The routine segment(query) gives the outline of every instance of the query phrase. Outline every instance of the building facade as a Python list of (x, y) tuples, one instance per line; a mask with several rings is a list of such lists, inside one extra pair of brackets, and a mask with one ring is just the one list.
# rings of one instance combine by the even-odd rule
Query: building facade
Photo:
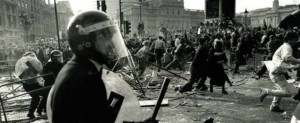
[(59, 27), (59, 31), (60, 39), (64, 41), (65, 41), (67, 36), (66, 34), (67, 28), (69, 21), (73, 15), (73, 13), (69, 2), (67, 1), (58, 1), (57, 6), (58, 21)]
[(279, 6), (279, 2), (278, 0), (274, 0), (273, 3), (273, 7), (271, 8), (265, 8), (259, 9), (252, 11), (250, 11), (248, 15), (251, 20), (251, 26), (254, 27), (262, 27), (265, 23), (267, 26), (276, 27), (277, 27), (281, 20), (283, 19), (291, 13), (299, 9), (299, 6), (297, 5), (293, 5)]
[[(56, 29), (55, 14), (54, 6), (49, 1), (41, 0), (0, 0), (0, 44), (3, 46), (10, 43), (20, 44), (24, 44), (26, 42), (32, 42), (37, 40), (57, 37)], [(70, 6), (65, 2), (57, 2), (58, 6), (62, 6), (58, 10), (58, 15), (61, 19), (59, 21), (61, 24), (61, 29), (65, 29), (70, 17), (72, 14)]]
[[(196, 10), (188, 10), (184, 8), (184, 1), (182, 0), (142, 0), (142, 2), (131, 1), (127, 3), (122, 3), (122, 5), (123, 19), (129, 21), (131, 24), (131, 31), (129, 35), (138, 34), (138, 26), (141, 21), (144, 25), (144, 28), (145, 34), (152, 35), (159, 35), (159, 28), (164, 27), (169, 31), (185, 30), (190, 29), (194, 26), (199, 26), (200, 22), (204, 22), (204, 20), (205, 16), (204, 11)], [(118, 20), (119, 18), (119, 12), (116, 12), (117, 16), (116, 16)]]
[(18, 5), (16, 0), (0, 0), (0, 42), (1, 46), (3, 46), (9, 42), (12, 41), (18, 40), (22, 39), (17, 35), (20, 35), (19, 25), (18, 18), (19, 14), (18, 9)]

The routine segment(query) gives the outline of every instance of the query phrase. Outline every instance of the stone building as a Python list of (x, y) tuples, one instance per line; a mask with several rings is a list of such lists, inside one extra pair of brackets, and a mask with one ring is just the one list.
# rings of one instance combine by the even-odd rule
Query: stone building
[[(19, 26), (19, 21), (18, 16), (19, 18), (18, 6), (18, 2), (15, 0), (0, 0), (0, 45), (3, 46), (9, 42), (12, 41), (20, 40), (21, 39), (19, 36), (21, 32), (20, 33)], [(23, 8), (27, 8), (28, 6), (29, 5), (23, 4)]]
[[(22, 44), (25, 42), (27, 42), (56, 37), (57, 33), (56, 32), (55, 14), (54, 6), (49, 2), (51, 1), (46, 2), (45, 0), (0, 0), (0, 44), (4, 45), (9, 43)], [(68, 21), (71, 15), (72, 17), (71, 7), (67, 6), (66, 2), (58, 2), (56, 5), (61, 6), (58, 10), (58, 15), (60, 19), (59, 23), (61, 23), (61, 29), (65, 29)]]
[(265, 22), (267, 26), (276, 27), (278, 26), (279, 22), (283, 19), (288, 15), (294, 11), (300, 8), (299, 7), (298, 5), (293, 5), (279, 6), (279, 2), (278, 0), (274, 0), (273, 3), (273, 7), (271, 8), (265, 8), (259, 9), (252, 11), (249, 12), (249, 17), (251, 20), (251, 25), (252, 27), (256, 27), (263, 26)]
[[(142, 0), (142, 2), (133, 1), (129, 1), (122, 3), (122, 9), (124, 20), (130, 21), (131, 25), (131, 33), (128, 35), (138, 34), (138, 26), (140, 22), (144, 23), (144, 28), (145, 34), (155, 35), (159, 35), (159, 28), (163, 26), (164, 27), (169, 31), (186, 30), (198, 25), (202, 22), (204, 21), (205, 15), (204, 11), (196, 10), (189, 10), (184, 8), (184, 1), (182, 0)], [(119, 12), (116, 12), (117, 16), (116, 14), (117, 19), (119, 19)]]
[[(68, 24), (70, 19), (73, 15), (73, 13), (71, 9), (70, 3), (67, 1), (58, 1), (57, 6), (58, 21), (59, 27), (60, 39), (65, 40), (66, 40), (66, 32)], [(54, 27), (56, 27), (55, 25)]]

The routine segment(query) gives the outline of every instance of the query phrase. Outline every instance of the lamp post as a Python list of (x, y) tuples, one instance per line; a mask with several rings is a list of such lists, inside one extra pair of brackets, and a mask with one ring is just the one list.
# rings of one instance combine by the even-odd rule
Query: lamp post
[(142, 13), (141, 9), (142, 5), (142, 0), (139, 0), (140, 8), (140, 21), (138, 22), (142, 23)]
[(21, 12), (19, 16), (21, 22), (19, 22), (23, 25), (24, 31), (25, 36), (24, 37), (25, 42), (29, 42), (29, 31), (30, 27), (33, 23), (34, 16), (33, 18), (32, 14), (31, 16), (26, 12)]
[(139, 5), (140, 9), (139, 7), (140, 10), (139, 15), (140, 13), (139, 18), (140, 18), (138, 26), (138, 32), (140, 37), (142, 37), (142, 36), (144, 32), (144, 25), (142, 21), (142, 0), (139, 0)]
[[(120, 24), (120, 30), (122, 35), (123, 33), (122, 34), (123, 30), (122, 28), (124, 27), (122, 27), (123, 21), (123, 16), (121, 3), (122, 5), (123, 1), (121, 0), (119, 0), (119, 10)], [(125, 34), (124, 33), (124, 35), (125, 35)]]
[(249, 13), (246, 8), (244, 12), (245, 16), (245, 21), (244, 19), (245, 23), (245, 26), (247, 26), (247, 14)]
[(60, 38), (59, 31), (58, 18), (57, 9), (56, 0), (54, 0), (55, 16), (56, 22), (56, 27), (57, 31), (56, 29), (57, 33), (57, 37), (58, 45), (58, 49), (61, 50), (60, 43)]

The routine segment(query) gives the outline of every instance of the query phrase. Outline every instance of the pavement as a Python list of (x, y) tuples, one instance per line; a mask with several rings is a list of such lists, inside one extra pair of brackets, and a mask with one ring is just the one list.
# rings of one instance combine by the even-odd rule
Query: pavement
[[(187, 81), (182, 79), (181, 79), (166, 72), (162, 72), (158, 73), (160, 81), (162, 82), (164, 77), (172, 78), (166, 94), (164, 98), (169, 99), (169, 105), (161, 107), (159, 112), (157, 118), (161, 123), (200, 123), (209, 118), (214, 118), (214, 123), (289, 123), (293, 112), (298, 102), (290, 98), (283, 98), (281, 108), (286, 111), (283, 113), (279, 113), (271, 112), (269, 109), (273, 97), (269, 96), (261, 103), (259, 99), (260, 91), (264, 88), (271, 88), (275, 89), (273, 84), (269, 78), (266, 72), (263, 77), (257, 80), (251, 77), (254, 72), (253, 70), (249, 70), (250, 65), (241, 67), (241, 74), (231, 74), (232, 72), (228, 73), (229, 78), (234, 82), (232, 87), (226, 83), (226, 89), (229, 94), (225, 95), (221, 93), (221, 87), (214, 87), (214, 93), (195, 90), (181, 94), (174, 91), (176, 87), (181, 86)], [(142, 107), (141, 110), (144, 118), (152, 116), (154, 105), (149, 107)], [(156, 100), (159, 94), (159, 89), (148, 89), (146, 93), (146, 97), (150, 97)], [(182, 76), (188, 79), (189, 75), (188, 72), (181, 72), (174, 70)], [(289, 79), (290, 84), (298, 85), (299, 83)], [(289, 75), (295, 78), (295, 71), (291, 71)], [(208, 84), (209, 78), (205, 83)]]
[[(260, 64), (249, 62), (248, 65), (242, 66), (240, 68), (241, 74), (232, 74), (232, 71), (228, 70), (228, 75), (233, 83), (233, 86), (229, 86), (226, 82), (226, 88), (228, 95), (221, 94), (221, 87), (214, 87), (214, 93), (207, 91), (201, 91), (195, 90), (181, 94), (174, 90), (188, 81), (175, 76), (165, 71), (158, 72), (159, 83), (161, 84), (166, 76), (171, 79), (168, 89), (165, 95), (165, 99), (168, 99), (168, 105), (162, 106), (159, 110), (157, 118), (161, 123), (202, 123), (209, 118), (213, 118), (215, 123), (289, 123), (293, 112), (298, 102), (290, 98), (283, 98), (281, 108), (286, 111), (283, 113), (275, 113), (270, 111), (269, 107), (272, 101), (272, 97), (268, 96), (262, 103), (259, 99), (260, 90), (264, 88), (274, 88), (274, 84), (270, 80), (266, 72), (261, 79), (257, 80), (251, 77), (255, 71), (252, 69), (258, 70), (259, 67), (252, 67)], [(159, 96), (160, 88), (154, 88), (150, 89), (147, 89), (145, 95), (140, 98), (140, 100), (146, 100), (150, 99), (155, 100)], [(140, 107), (140, 111), (142, 115), (142, 120), (151, 116), (155, 107), (153, 105), (148, 107)], [(170, 70), (173, 72), (187, 79), (190, 77), (187, 66), (186, 71)], [(152, 70), (147, 70), (145, 74), (151, 77)], [(293, 78), (295, 78), (295, 71), (288, 73)], [(43, 123), (47, 120), (39, 120), (34, 123)], [(144, 85), (151, 80), (147, 79), (141, 84)], [(294, 82), (290, 84), (298, 85), (300, 82)], [(205, 83), (208, 84), (209, 78)], [(134, 90), (137, 92), (140, 90)]]

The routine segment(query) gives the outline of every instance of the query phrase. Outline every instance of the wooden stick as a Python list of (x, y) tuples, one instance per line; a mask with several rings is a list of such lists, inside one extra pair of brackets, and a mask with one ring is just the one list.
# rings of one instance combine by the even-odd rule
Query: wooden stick
[(162, 102), (166, 92), (168, 88), (168, 86), (170, 82), (170, 78), (165, 77), (165, 78), (162, 88), (160, 92), (160, 95), (159, 96), (154, 110), (153, 113), (152, 117), (151, 117), (154, 122), (155, 120), (157, 115)]

